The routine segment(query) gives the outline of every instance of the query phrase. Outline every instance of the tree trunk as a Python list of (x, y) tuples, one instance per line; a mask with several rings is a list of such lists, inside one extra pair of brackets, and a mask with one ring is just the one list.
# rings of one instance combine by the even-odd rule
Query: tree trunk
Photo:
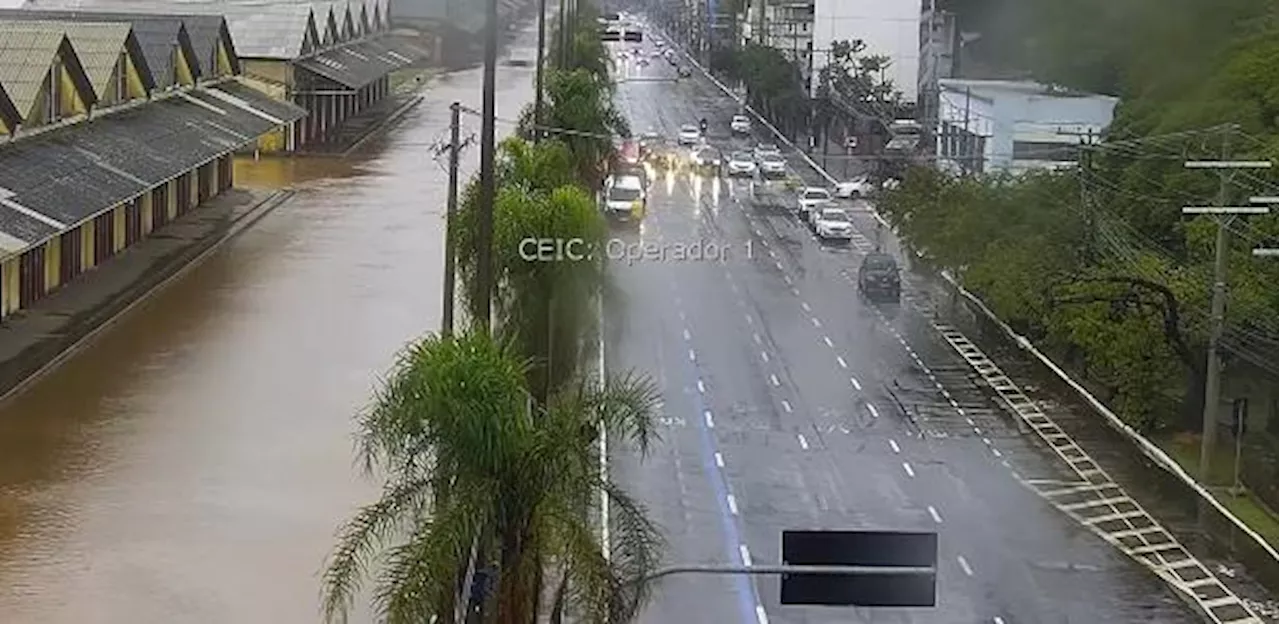
[(563, 574), (557, 588), (555, 595), (550, 618), (550, 624), (562, 624), (569, 579), (569, 573), (567, 568)]
[(522, 518), (503, 533), (501, 543), (497, 613), (496, 624), (533, 624), (536, 620), (532, 611), (534, 601), (531, 597), (531, 571), (528, 559), (528, 521)]

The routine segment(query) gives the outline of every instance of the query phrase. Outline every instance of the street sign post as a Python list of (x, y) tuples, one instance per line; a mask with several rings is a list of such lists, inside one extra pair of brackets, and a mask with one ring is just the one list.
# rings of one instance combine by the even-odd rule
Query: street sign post
[(876, 574), (859, 573), (818, 575), (805, 573), (782, 575), (780, 603), (784, 605), (808, 605), (886, 607), (931, 607), (936, 605), (937, 533), (931, 532), (874, 531), (784, 531), (782, 538), (782, 564), (789, 566), (835, 566), (913, 568), (918, 570)]

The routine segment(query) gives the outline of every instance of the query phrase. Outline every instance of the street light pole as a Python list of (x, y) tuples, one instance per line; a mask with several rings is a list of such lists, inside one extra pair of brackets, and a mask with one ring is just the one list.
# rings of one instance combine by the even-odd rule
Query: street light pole
[(481, 299), (476, 322), (485, 333), (491, 331), (491, 311), (494, 286), (493, 277), (493, 230), (494, 206), (496, 199), (495, 159), (496, 77), (498, 26), (498, 0), (487, 0), (487, 13), (485, 33), (484, 69), (482, 103), (482, 115), (480, 167), (480, 189), (477, 236), (477, 294)]
[(441, 333), (445, 336), (451, 335), (454, 327), (454, 315), (456, 259), (455, 235), (453, 227), (457, 209), (457, 195), (460, 142), (460, 120), (461, 106), (457, 101), (450, 106), (451, 114), (447, 201), (445, 228), (445, 249), (442, 324)]
[(539, 128), (544, 125), (543, 114), (543, 105), (544, 97), (543, 93), (546, 38), (546, 18), (547, 0), (538, 0), (538, 40), (536, 58), (535, 87), (535, 102), (534, 115), (535, 129), (533, 133), (533, 138), (535, 142), (541, 139), (541, 132)]
[(1199, 463), (1199, 478), (1206, 487), (1210, 486), (1210, 469), (1216, 444), (1218, 403), (1220, 398), (1221, 366), (1219, 351), (1224, 325), (1226, 298), (1226, 278), (1228, 242), (1228, 225), (1237, 215), (1266, 214), (1270, 211), (1265, 206), (1226, 206), (1231, 175), (1233, 170), (1271, 168), (1272, 164), (1268, 161), (1186, 161), (1185, 168), (1215, 170), (1219, 172), (1219, 188), (1215, 206), (1199, 207), (1188, 206), (1182, 209), (1183, 215), (1211, 215), (1218, 225), (1215, 247), (1214, 280), (1211, 308), (1210, 331), (1207, 353), (1201, 448)]

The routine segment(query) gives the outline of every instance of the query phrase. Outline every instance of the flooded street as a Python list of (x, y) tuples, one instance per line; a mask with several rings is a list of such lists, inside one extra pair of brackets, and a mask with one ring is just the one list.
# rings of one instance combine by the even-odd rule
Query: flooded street
[[(238, 186), (296, 186), (299, 194), (109, 332), (101, 340), (0, 410), (0, 623), (300, 623), (317, 621), (318, 574), (338, 523), (377, 493), (353, 468), (353, 415), (368, 399), (372, 385), (406, 340), (439, 325), (446, 171), (433, 157), (431, 145), (448, 137), (449, 102), (480, 108), (480, 70), (472, 69), (440, 77), (388, 138), (372, 142), (367, 155), (346, 161), (266, 159), (237, 164)], [(513, 120), (532, 97), (532, 70), (502, 66), (498, 78), (498, 116)], [(464, 176), (477, 168), (478, 148), (464, 154)], [(463, 137), (479, 133), (479, 119), (464, 117)], [(500, 137), (513, 129), (500, 123)]]

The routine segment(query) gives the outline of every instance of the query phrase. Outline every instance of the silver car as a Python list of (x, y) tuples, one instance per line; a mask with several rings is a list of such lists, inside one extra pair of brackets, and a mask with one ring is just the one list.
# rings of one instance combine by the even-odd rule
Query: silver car
[(757, 165), (751, 157), (750, 153), (743, 151), (733, 152), (728, 162), (728, 175), (733, 176), (754, 176), (757, 170)]
[(786, 175), (786, 161), (780, 154), (770, 153), (763, 156), (759, 161), (759, 169), (762, 175), (766, 177), (778, 177)]

